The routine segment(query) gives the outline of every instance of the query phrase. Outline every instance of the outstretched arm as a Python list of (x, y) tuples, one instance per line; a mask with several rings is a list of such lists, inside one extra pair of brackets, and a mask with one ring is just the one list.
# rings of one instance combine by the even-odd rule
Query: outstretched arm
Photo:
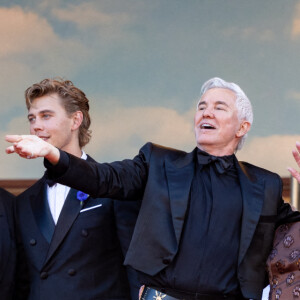
[(58, 163), (60, 156), (59, 150), (55, 147), (42, 139), (34, 135), (6, 135), (5, 140), (13, 144), (5, 149), (7, 154), (15, 153), (22, 157), (27, 159), (31, 159), (39, 157), (43, 157), (47, 159), (50, 163), (54, 165)]
[(108, 197), (116, 199), (123, 199), (136, 200), (142, 198), (148, 175), (149, 161), (152, 154), (153, 146), (150, 142), (144, 145), (137, 156), (131, 160), (129, 159), (117, 162), (109, 163), (99, 163), (86, 161), (60, 150), (34, 135), (8, 135), (5, 140), (13, 144), (5, 150), (8, 153), (17, 153), (21, 157), (29, 159), (39, 157), (45, 157), (44, 164), (47, 169), (49, 178), (54, 180), (55, 182), (63, 184), (86, 193), (94, 197)]

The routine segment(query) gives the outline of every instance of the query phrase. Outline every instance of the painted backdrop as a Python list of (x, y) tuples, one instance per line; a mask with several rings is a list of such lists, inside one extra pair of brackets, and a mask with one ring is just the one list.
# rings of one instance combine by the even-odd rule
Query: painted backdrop
[(42, 160), (28, 161), (4, 153), (5, 146), (4, 135), (8, 133), (28, 133), (28, 124), (23, 93), (28, 86), (47, 77), (60, 76), (71, 80), (86, 93), (90, 101), (92, 120), (93, 139), (86, 151), (100, 161), (110, 161), (134, 156), (143, 144), (149, 141), (190, 151), (194, 148), (193, 116), (202, 83), (211, 77), (218, 76), (237, 83), (242, 87), (252, 102), (254, 109), (254, 123), (244, 149), (238, 154), (240, 158), (277, 172), (282, 176), (288, 176), (286, 166), (294, 165), (291, 154), (295, 141), (300, 139), (300, 1), (290, 0), (150, 0), (71, 0), (30, 0), (26, 1), (2, 0), (0, 6), (0, 150), (0, 179), (17, 178), (38, 178), (43, 171)]

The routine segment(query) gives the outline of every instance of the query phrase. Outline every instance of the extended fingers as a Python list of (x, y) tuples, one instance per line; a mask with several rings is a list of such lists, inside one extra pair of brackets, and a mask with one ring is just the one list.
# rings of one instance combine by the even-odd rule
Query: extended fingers
[(5, 138), (6, 141), (12, 143), (16, 143), (22, 140), (22, 135), (6, 135)]
[(289, 167), (288, 170), (291, 174), (298, 182), (299, 184), (300, 182), (300, 173), (293, 168)]
[(7, 154), (15, 153), (19, 155), (19, 156), (23, 158), (30, 159), (35, 158), (40, 156), (40, 153), (43, 148), (42, 145), (47, 142), (45, 142), (41, 139), (38, 137), (34, 135), (6, 135), (5, 139), (8, 143), (9, 142), (13, 144), (5, 149)]
[(6, 153), (8, 154), (15, 153), (24, 158), (33, 158), (34, 155), (33, 154), (32, 150), (28, 146), (26, 142), (27, 141), (22, 139), (18, 142), (14, 142), (13, 145), (10, 146), (6, 148)]
[(38, 136), (34, 135), (6, 135), (5, 138), (6, 141), (12, 143), (18, 143), (22, 141), (37, 141), (41, 139)]
[[(298, 142), (296, 142), (296, 149), (292, 150), (292, 153), (297, 164), (300, 168), (300, 143)], [(295, 179), (300, 183), (300, 173), (293, 168), (289, 167), (288, 170)]]
[(293, 153), (294, 158), (300, 168), (300, 155), (298, 151), (296, 150), (292, 150), (292, 155)]
[(10, 146), (6, 148), (6, 153), (8, 154), (15, 153), (15, 151), (14, 146)]

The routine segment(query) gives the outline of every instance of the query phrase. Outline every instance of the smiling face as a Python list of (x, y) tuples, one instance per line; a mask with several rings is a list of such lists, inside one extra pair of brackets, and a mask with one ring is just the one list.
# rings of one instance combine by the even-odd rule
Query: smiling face
[(195, 113), (194, 123), (195, 135), (198, 148), (216, 156), (230, 155), (234, 153), (240, 138), (247, 133), (250, 128), (249, 122), (238, 120), (238, 114), (235, 101), (236, 101), (236, 96), (234, 92), (228, 89), (218, 88), (213, 88), (206, 91), (202, 96), (199, 102), (196, 114)]
[(76, 113), (71, 116), (68, 115), (65, 109), (62, 105), (58, 95), (56, 94), (51, 94), (40, 97), (33, 100), (28, 111), (28, 118), (30, 125), (30, 134), (36, 135), (58, 148), (73, 154), (76, 155), (81, 152), (78, 140), (78, 126), (76, 117)]

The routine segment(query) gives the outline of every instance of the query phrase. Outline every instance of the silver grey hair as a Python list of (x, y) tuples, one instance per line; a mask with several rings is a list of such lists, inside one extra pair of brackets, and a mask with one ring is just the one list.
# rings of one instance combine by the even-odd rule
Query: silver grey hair
[[(236, 94), (236, 104), (238, 116), (238, 118), (240, 122), (245, 120), (251, 124), (253, 123), (253, 112), (251, 102), (241, 88), (236, 84), (231, 82), (227, 82), (220, 78), (216, 77), (212, 78), (205, 82), (201, 88), (200, 95), (200, 100), (202, 96), (207, 90), (214, 88), (221, 88), (228, 89), (232, 91)], [(240, 140), (237, 146), (236, 150), (241, 150), (247, 137), (246, 133)], [(197, 106), (197, 110), (198, 109), (198, 105), (200, 101), (199, 99)]]

